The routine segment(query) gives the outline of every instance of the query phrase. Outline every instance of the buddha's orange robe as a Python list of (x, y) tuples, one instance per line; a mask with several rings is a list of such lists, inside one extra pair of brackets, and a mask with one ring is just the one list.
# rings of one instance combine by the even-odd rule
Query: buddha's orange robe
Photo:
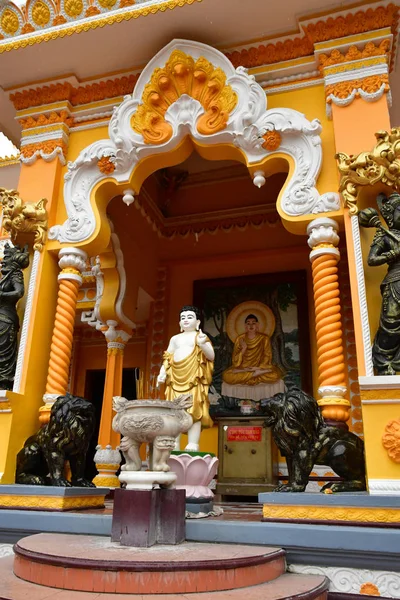
[(212, 381), (213, 369), (213, 361), (208, 361), (200, 347), (196, 343), (192, 353), (181, 361), (174, 361), (172, 353), (164, 352), (163, 356), (166, 373), (165, 392), (166, 400), (172, 400), (184, 393), (192, 393), (193, 405), (188, 411), (192, 416), (194, 422), (200, 421), (203, 428), (212, 427), (213, 422), (209, 414), (209, 406), (208, 393), (209, 387)]
[[(250, 339), (244, 334), (238, 336), (235, 342), (232, 358), (232, 366), (223, 372), (223, 381), (231, 385), (256, 385), (264, 383), (272, 383), (282, 378), (282, 374), (279, 368), (272, 364), (272, 351), (270, 339), (267, 335), (258, 333), (254, 339)], [(254, 376), (254, 372), (250, 370), (251, 366), (260, 369), (268, 369), (268, 372), (260, 375)], [(244, 340), (247, 346), (246, 352), (242, 353), (240, 341)]]

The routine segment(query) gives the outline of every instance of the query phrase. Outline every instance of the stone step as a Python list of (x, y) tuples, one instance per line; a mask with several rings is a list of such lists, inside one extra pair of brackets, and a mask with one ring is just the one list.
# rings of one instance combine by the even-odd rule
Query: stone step
[(278, 548), (234, 544), (220, 544), (189, 542), (170, 546), (155, 545), (149, 548), (126, 547), (112, 541), (108, 537), (43, 533), (21, 539), (15, 546), (14, 574), (29, 582), (61, 589), (79, 591), (148, 594), (186, 594), (194, 592), (212, 592), (253, 586), (272, 581), (284, 573), (286, 569), (285, 552)]
[[(329, 580), (322, 576), (301, 575), (293, 574), (284, 574), (269, 582), (249, 587), (231, 590), (197, 593), (197, 592), (185, 594), (187, 600), (245, 600), (327, 600)], [(0, 559), (0, 600), (182, 600), (182, 594), (124, 594), (70, 591), (71, 590), (58, 590), (51, 587), (39, 585), (22, 580), (15, 576), (13, 572), (13, 556)]]

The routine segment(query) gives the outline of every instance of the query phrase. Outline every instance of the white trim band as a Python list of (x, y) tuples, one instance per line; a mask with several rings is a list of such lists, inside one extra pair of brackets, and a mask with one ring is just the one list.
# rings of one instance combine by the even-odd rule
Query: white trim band
[(387, 495), (400, 496), (400, 478), (398, 479), (368, 479), (368, 483), (369, 493), (372, 495)]

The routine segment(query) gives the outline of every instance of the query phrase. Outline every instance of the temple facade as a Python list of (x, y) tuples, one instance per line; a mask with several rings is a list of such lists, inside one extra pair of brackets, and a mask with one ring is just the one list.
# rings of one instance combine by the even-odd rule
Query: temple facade
[[(251, 499), (287, 478), (286, 464), (263, 427), (263, 400), (294, 386), (315, 397), (326, 422), (364, 439), (368, 495), (400, 495), (400, 364), (396, 369), (398, 325), (395, 264), (398, 257), (395, 219), (400, 181), (400, 123), (396, 73), (399, 6), (389, 1), (341, 3), (325, 12), (317, 1), (303, 0), (271, 15), (269, 4), (251, 0), (244, 5), (226, 0), (177, 0), (136, 2), (129, 0), (33, 0), (24, 5), (5, 0), (0, 7), (0, 127), (19, 148), (19, 155), (0, 159), (0, 195), (3, 209), (1, 244), (29, 244), (30, 266), (24, 271), (25, 294), (18, 304), (20, 325), (17, 364), (12, 389), (0, 390), (0, 484), (14, 483), (17, 452), (41, 424), (47, 423), (54, 400), (68, 392), (94, 402), (97, 428), (86, 470), (97, 486), (119, 487), (120, 437), (112, 428), (112, 397), (164, 398), (157, 378), (170, 337), (178, 332), (181, 306), (197, 306), (201, 312), (201, 327), (215, 347), (216, 359), (209, 395), (212, 426), (202, 430), (200, 450), (220, 457), (217, 491), (224, 499)], [(307, 490), (318, 491), (333, 473), (328, 466), (315, 466)], [(254, 348), (239, 340), (253, 327), (261, 337)], [(355, 506), (341, 519), (362, 522), (363, 508)], [(381, 519), (390, 527), (399, 517), (386, 508)], [(287, 519), (286, 505), (263, 516)], [(384, 254), (385, 235), (393, 238), (390, 258)], [(372, 582), (380, 595), (398, 598)], [(241, 356), (250, 370), (238, 373)]]

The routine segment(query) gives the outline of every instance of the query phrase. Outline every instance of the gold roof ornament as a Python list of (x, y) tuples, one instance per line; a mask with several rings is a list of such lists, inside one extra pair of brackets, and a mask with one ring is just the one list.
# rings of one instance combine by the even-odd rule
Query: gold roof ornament
[(47, 239), (48, 221), (48, 216), (46, 208), (47, 200), (44, 198), (35, 203), (24, 203), (17, 190), (7, 190), (4, 188), (0, 188), (0, 203), (3, 208), (3, 212), (2, 229), (9, 233), (12, 241), (17, 243), (19, 234), (34, 234), (34, 240), (33, 249), (41, 252)]
[(199, 102), (205, 111), (199, 119), (197, 125), (198, 132), (203, 135), (210, 135), (224, 129), (230, 115), (237, 103), (237, 95), (230, 85), (226, 85), (226, 76), (222, 69), (211, 64), (206, 58), (202, 56), (195, 60), (184, 52), (176, 49), (171, 54), (164, 67), (155, 69), (142, 94), (142, 101), (132, 119), (132, 126), (135, 131), (143, 135), (146, 144), (161, 144), (166, 142), (171, 138), (173, 133), (172, 126), (165, 119), (165, 115), (169, 107), (184, 94), (188, 95)]
[(357, 202), (360, 187), (381, 183), (390, 187), (393, 191), (400, 192), (400, 128), (392, 128), (390, 132), (384, 131), (378, 131), (375, 135), (378, 141), (371, 152), (362, 152), (356, 156), (339, 153), (335, 156), (341, 176), (339, 192), (343, 195), (344, 206), (348, 208), (351, 215), (356, 215), (358, 211)]

